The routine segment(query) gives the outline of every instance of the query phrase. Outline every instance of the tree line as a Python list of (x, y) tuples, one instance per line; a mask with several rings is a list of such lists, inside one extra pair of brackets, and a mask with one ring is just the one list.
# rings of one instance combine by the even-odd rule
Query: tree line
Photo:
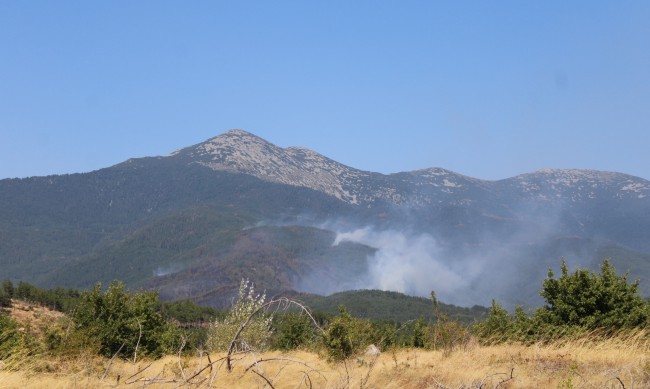
[(40, 337), (31, 336), (29, 328), (22, 328), (6, 313), (0, 313), (0, 359), (19, 354), (38, 354), (66, 355), (90, 352), (110, 357), (132, 358), (136, 355), (145, 355), (154, 358), (167, 354), (199, 349), (211, 352), (230, 352), (237, 350), (293, 349), (298, 348), (323, 351), (333, 360), (345, 359), (364, 351), (371, 344), (382, 350), (404, 347), (437, 349), (447, 352), (467, 346), (473, 339), (483, 343), (514, 342), (534, 343), (549, 341), (590, 331), (613, 334), (619, 331), (647, 327), (650, 319), (650, 303), (641, 296), (638, 290), (639, 282), (628, 282), (627, 275), (619, 276), (609, 261), (603, 261), (599, 273), (580, 268), (570, 272), (566, 264), (562, 263), (559, 278), (550, 270), (539, 293), (546, 300), (544, 305), (529, 313), (518, 307), (511, 314), (494, 300), (486, 319), (470, 324), (460, 323), (443, 312), (433, 291), (431, 295), (432, 319), (416, 318), (401, 322), (365, 319), (353, 316), (341, 305), (337, 315), (312, 312), (300, 302), (283, 298), (267, 300), (265, 293), (256, 293), (252, 283), (242, 279), (235, 304), (226, 312), (199, 306), (189, 301), (161, 302), (154, 291), (130, 292), (121, 282), (113, 282), (106, 289), (100, 284), (89, 290), (61, 289), (41, 289), (24, 282), (15, 285), (9, 280), (3, 281), (0, 290), (0, 306), (10, 307), (14, 298), (65, 312), (61, 319), (40, 329)]

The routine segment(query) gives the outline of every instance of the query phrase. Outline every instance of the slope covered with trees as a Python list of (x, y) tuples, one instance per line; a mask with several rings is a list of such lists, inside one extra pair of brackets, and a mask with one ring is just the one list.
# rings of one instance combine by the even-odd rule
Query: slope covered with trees
[[(138, 158), (90, 173), (0, 180), (0, 263), (4, 277), (45, 287), (92, 287), (97, 281), (107, 284), (117, 278), (131, 288), (155, 286), (165, 299), (190, 298), (219, 307), (235, 295), (240, 278), (246, 276), (271, 294), (288, 289), (323, 294), (357, 288), (379, 288), (378, 284), (358, 285), (355, 281), (370, 279), (369, 259), (382, 242), (348, 243), (343, 247), (324, 247), (336, 230), (371, 229), (433, 240), (440, 255), (431, 260), (462, 275), (476, 300), (493, 292), (508, 306), (539, 303), (536, 291), (522, 292), (523, 286), (543, 281), (546, 269), (564, 256), (570, 264), (593, 269), (606, 256), (621, 270), (628, 270), (641, 280), (640, 290), (650, 291), (650, 182), (627, 174), (585, 170), (544, 170), (496, 181), (487, 181), (436, 168), (387, 175), (354, 169), (305, 148), (281, 148), (242, 130), (231, 131), (164, 157)], [(479, 275), (465, 269), (476, 264), (485, 271)], [(429, 289), (441, 289), (433, 284), (416, 292), (426, 297)], [(487, 300), (461, 302), (470, 306)]]

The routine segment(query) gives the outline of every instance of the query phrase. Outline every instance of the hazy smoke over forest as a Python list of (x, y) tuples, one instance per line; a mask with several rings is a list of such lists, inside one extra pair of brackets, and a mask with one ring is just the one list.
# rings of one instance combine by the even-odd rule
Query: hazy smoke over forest
[(368, 273), (357, 278), (354, 289), (376, 289), (396, 291), (411, 295), (428, 297), (433, 289), (441, 301), (463, 306), (488, 305), (495, 298), (508, 307), (533, 301), (541, 302), (538, 292), (550, 266), (558, 269), (562, 255), (566, 255), (570, 267), (579, 265), (574, 259), (581, 256), (575, 252), (566, 252), (557, 257), (539, 257), (535, 253), (549, 241), (553, 241), (552, 228), (537, 229), (534, 237), (528, 232), (509, 236), (507, 241), (485, 235), (478, 244), (462, 248), (458, 246), (448, 247), (442, 246), (432, 234), (420, 232), (412, 233), (393, 230), (380, 230), (369, 227), (337, 232), (334, 245), (347, 241), (359, 243), (376, 248), (376, 252), (368, 258)]
[(485, 262), (467, 258), (463, 260), (447, 258), (433, 237), (425, 233), (410, 235), (396, 231), (376, 231), (370, 228), (363, 228), (352, 231), (338, 233), (334, 245), (347, 240), (377, 248), (376, 254), (368, 258), (368, 274), (360, 279), (356, 288), (361, 289), (376, 289), (396, 291), (411, 295), (428, 296), (433, 289), (442, 301), (463, 305), (484, 303), (473, 288), (476, 279), (485, 273)]
[(320, 294), (328, 294), (353, 289), (376, 289), (401, 292), (410, 295), (429, 297), (432, 290), (442, 302), (464, 306), (489, 305), (494, 298), (510, 309), (516, 305), (535, 306), (542, 303), (539, 290), (549, 268), (558, 269), (563, 256), (571, 267), (590, 265), (589, 259), (593, 253), (584, 252), (578, 247), (552, 248), (561, 246), (559, 237), (563, 235), (559, 230), (558, 212), (544, 212), (527, 210), (527, 220), (536, 220), (521, 228), (511, 230), (507, 233), (476, 229), (472, 241), (442, 241), (431, 232), (414, 230), (405, 225), (398, 229), (356, 225), (349, 221), (333, 221), (310, 225), (336, 233), (332, 245), (350, 242), (361, 244), (374, 248), (375, 252), (367, 257), (367, 271), (362, 274), (350, 274), (334, 281), (324, 279), (317, 274), (308, 276), (297, 285), (300, 290)]

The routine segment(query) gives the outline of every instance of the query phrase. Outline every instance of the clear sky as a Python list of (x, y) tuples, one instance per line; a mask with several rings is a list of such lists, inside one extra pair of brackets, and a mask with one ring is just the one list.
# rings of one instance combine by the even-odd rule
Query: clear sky
[(163, 155), (239, 127), (280, 146), (305, 146), (352, 167), (385, 173), (439, 166), (477, 178), (500, 179), (542, 168), (584, 168), (624, 172), (650, 179), (650, 1), (336, 1), (39, 1), (1, 0), (0, 5), (0, 178), (84, 172), (110, 166), (132, 157)]

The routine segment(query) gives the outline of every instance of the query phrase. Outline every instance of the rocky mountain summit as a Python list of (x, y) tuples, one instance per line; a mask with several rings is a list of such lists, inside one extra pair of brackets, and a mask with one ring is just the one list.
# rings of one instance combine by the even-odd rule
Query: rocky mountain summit
[(200, 144), (171, 153), (172, 157), (183, 157), (214, 170), (246, 174), (271, 182), (308, 188), (324, 193), (351, 204), (367, 203), (379, 198), (390, 198), (388, 190), (376, 192), (369, 188), (364, 188), (363, 182), (371, 180), (381, 180), (381, 174), (362, 171), (341, 164), (304, 147), (281, 148), (243, 130), (232, 130)]
[(578, 201), (588, 199), (595, 199), (601, 196), (610, 196), (615, 199), (645, 199), (650, 193), (650, 182), (641, 178), (620, 173), (591, 170), (563, 169), (543, 169), (533, 173), (520, 175), (506, 181), (515, 181), (513, 186), (524, 192), (543, 200), (562, 198), (572, 201)]
[(467, 196), (466, 201), (476, 200), (475, 196), (488, 196), (507, 191), (519, 192), (518, 196), (549, 200), (558, 199), (576, 201), (598, 198), (603, 195), (610, 195), (617, 199), (632, 198), (642, 199), (650, 195), (650, 181), (619, 173), (571, 169), (546, 169), (498, 181), (489, 181), (469, 177), (440, 168), (433, 168), (387, 175), (360, 170), (341, 164), (307, 148), (301, 147), (282, 148), (243, 130), (231, 130), (202, 143), (173, 152), (170, 157), (181, 157), (214, 170), (246, 174), (271, 182), (308, 188), (332, 196), (353, 205), (365, 205), (380, 201), (384, 201), (399, 205), (421, 205), (435, 203), (447, 195)]

